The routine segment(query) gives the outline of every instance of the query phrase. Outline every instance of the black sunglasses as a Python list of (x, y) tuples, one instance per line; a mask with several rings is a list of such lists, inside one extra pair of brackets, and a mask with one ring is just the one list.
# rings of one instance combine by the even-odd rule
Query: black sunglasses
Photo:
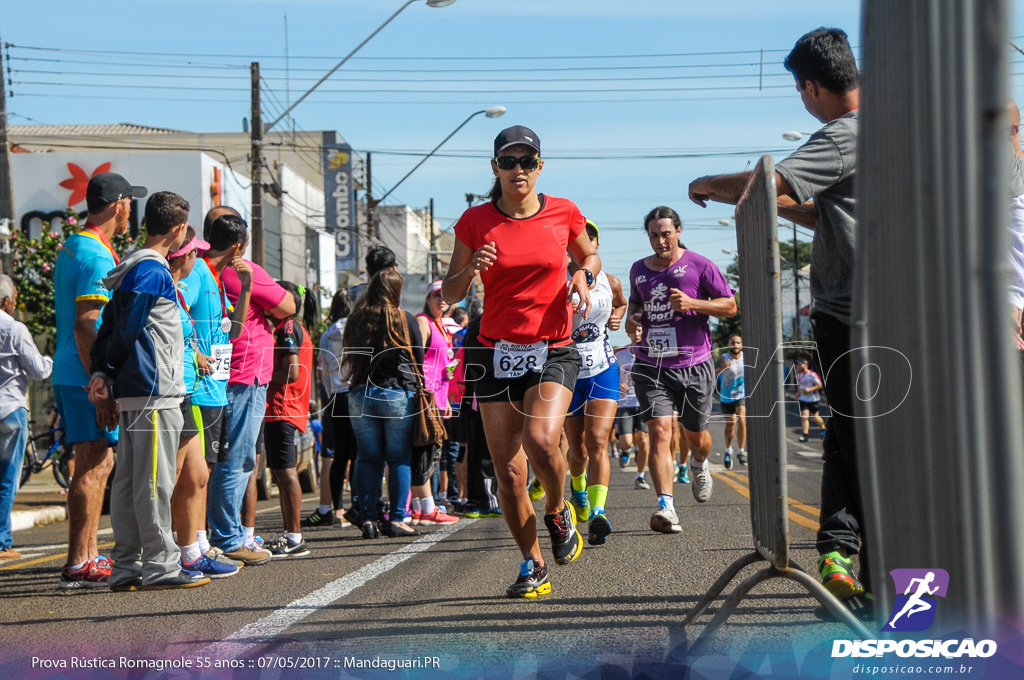
[(507, 156), (500, 156), (495, 158), (496, 165), (502, 170), (513, 170), (517, 165), (525, 171), (529, 172), (538, 169), (540, 162), (540, 158), (536, 156), (525, 156), (521, 157)]

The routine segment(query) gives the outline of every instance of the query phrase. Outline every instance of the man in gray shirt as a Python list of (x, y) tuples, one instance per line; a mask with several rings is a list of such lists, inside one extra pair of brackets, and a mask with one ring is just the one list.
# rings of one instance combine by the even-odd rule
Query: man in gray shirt
[(23, 555), (12, 548), (11, 513), (22, 470), (22, 464), (28, 431), (27, 387), (28, 379), (42, 380), (50, 376), (53, 363), (51, 359), (40, 354), (26, 326), (12, 317), (17, 307), (17, 290), (10, 276), (0, 274), (0, 559), (18, 559)]
[[(859, 100), (859, 73), (845, 33), (841, 30), (820, 28), (800, 38), (784, 63), (793, 76), (806, 110), (825, 125), (798, 150), (775, 166), (779, 215), (815, 230), (811, 265), (812, 321), (824, 388), (832, 411), (824, 443), (820, 525), (817, 542), (822, 583), (840, 600), (862, 595), (866, 589), (854, 574), (849, 556), (862, 551), (862, 507), (857, 465), (853, 411), (854, 392), (849, 358), (851, 299), (855, 253), (855, 192), (857, 120)], [(689, 198), (703, 207), (708, 200), (736, 204), (751, 173), (700, 177), (689, 185)], [(867, 556), (861, 552), (861, 576), (868, 575)]]

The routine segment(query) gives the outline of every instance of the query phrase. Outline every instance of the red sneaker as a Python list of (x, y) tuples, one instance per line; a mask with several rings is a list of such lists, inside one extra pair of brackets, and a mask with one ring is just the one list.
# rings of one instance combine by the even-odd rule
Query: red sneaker
[(419, 518), (419, 524), (423, 525), (452, 524), (456, 523), (460, 521), (459, 517), (452, 516), (442, 512), (439, 508), (435, 507), (434, 511), (430, 514), (421, 514)]
[(81, 569), (72, 570), (66, 565), (62, 570), (59, 584), (62, 589), (72, 589), (106, 587), (108, 578), (110, 574), (110, 562), (104, 558), (95, 558), (85, 564)]
[(408, 523), (411, 525), (418, 525), (422, 523), (422, 518), (423, 516), (421, 512), (417, 510), (412, 510), (409, 518), (408, 519)]

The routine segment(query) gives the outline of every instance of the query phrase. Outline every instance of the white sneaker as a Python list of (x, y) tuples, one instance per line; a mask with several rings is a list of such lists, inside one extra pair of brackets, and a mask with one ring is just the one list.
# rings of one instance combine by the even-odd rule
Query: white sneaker
[(670, 534), (681, 533), (682, 529), (676, 513), (673, 509), (660, 509), (651, 516), (650, 523), (650, 528), (656, 532)]
[(691, 478), (692, 482), (691, 487), (694, 499), (699, 503), (703, 503), (709, 500), (712, 494), (713, 482), (710, 470), (710, 467), (703, 469), (698, 469), (690, 466)]
[(642, 490), (648, 490), (651, 488), (649, 484), (644, 477), (635, 477), (635, 489)]

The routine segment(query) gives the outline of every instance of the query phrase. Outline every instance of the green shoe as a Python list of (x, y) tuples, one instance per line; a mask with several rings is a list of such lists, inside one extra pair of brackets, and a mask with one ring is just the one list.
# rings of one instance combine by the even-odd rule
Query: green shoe
[(588, 521), (590, 517), (590, 503), (588, 494), (586, 490), (581, 491), (571, 490), (570, 502), (576, 513), (577, 519), (582, 522)]
[(836, 551), (819, 556), (818, 567), (821, 574), (822, 582), (826, 589), (838, 599), (843, 600), (863, 594), (865, 590), (863, 586), (853, 574), (852, 560), (843, 556)]
[(534, 478), (528, 487), (528, 493), (531, 501), (536, 501), (542, 499), (545, 493), (539, 479)]

